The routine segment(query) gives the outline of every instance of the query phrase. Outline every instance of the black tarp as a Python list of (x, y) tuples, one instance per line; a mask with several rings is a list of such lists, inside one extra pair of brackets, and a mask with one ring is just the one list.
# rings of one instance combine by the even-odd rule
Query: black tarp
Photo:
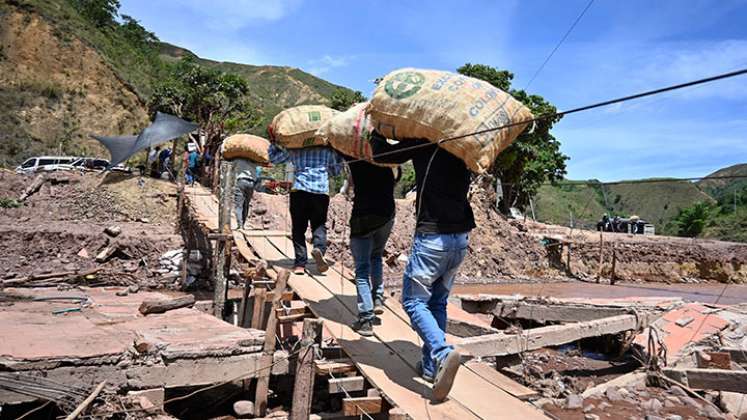
[(127, 136), (113, 137), (92, 135), (92, 137), (102, 143), (109, 151), (111, 155), (111, 162), (108, 169), (125, 161), (138, 152), (149, 147), (155, 146), (196, 130), (199, 126), (169, 114), (157, 112), (154, 122), (137, 136)]

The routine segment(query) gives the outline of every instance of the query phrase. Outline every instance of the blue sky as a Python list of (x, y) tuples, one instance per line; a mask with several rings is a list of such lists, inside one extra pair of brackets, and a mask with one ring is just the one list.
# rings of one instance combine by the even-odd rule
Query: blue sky
[[(122, 0), (121, 13), (132, 15), (163, 40), (187, 48), (205, 58), (253, 64), (269, 64), (299, 67), (332, 82), (371, 94), (373, 79), (401, 66), (453, 70), (467, 62), (488, 64), (515, 73), (514, 85), (523, 88), (589, 0), (412, 1), (232, 0)], [(597, 0), (528, 90), (543, 96), (562, 110), (627, 94), (747, 67), (747, 0)], [(566, 117), (553, 131), (568, 156), (568, 178), (611, 180), (664, 176), (683, 177), (702, 176), (724, 166), (747, 162), (747, 76)]]

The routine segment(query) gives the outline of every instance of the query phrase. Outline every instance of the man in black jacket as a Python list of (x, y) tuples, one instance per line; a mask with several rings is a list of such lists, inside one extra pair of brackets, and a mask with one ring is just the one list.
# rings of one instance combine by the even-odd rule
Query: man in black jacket
[(384, 290), (383, 285), (383, 253), (394, 222), (395, 209), (394, 190), (396, 178), (392, 169), (345, 156), (352, 179), (350, 183), (354, 190), (353, 206), (350, 221), (350, 246), (355, 264), (355, 276), (357, 292), (358, 320), (354, 328), (362, 336), (372, 336), (375, 315), (383, 313)]
[(383, 163), (403, 163), (411, 159), (415, 170), (417, 188), (416, 209), (416, 229), (410, 257), (403, 278), (402, 304), (410, 319), (413, 327), (423, 340), (422, 377), (434, 381), (433, 400), (443, 401), (450, 391), (460, 363), (460, 354), (445, 341), (447, 317), (446, 308), (450, 291), (458, 269), (467, 252), (469, 232), (475, 227), (474, 217), (468, 198), (471, 175), (465, 164), (460, 159), (426, 140), (418, 139), (404, 140), (395, 145), (390, 145), (378, 133), (374, 133), (371, 143), (375, 161)]

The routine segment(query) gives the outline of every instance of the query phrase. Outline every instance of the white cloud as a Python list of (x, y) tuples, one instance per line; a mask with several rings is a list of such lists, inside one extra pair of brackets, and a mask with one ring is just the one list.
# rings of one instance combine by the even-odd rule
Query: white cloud
[(303, 0), (212, 0), (208, 1), (202, 0), (176, 0), (183, 6), (191, 9), (205, 18), (209, 26), (218, 29), (236, 30), (256, 21), (277, 21), (296, 10)]
[(310, 69), (309, 67), (308, 72), (317, 76), (320, 76), (334, 68), (345, 67), (349, 65), (351, 60), (355, 57), (351, 56), (337, 56), (325, 55), (320, 58), (309, 61)]

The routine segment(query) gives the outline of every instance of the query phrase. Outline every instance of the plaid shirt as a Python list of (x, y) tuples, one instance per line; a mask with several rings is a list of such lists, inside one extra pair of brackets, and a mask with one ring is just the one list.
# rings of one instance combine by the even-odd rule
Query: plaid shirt
[(343, 161), (339, 154), (329, 147), (313, 147), (289, 150), (272, 143), (269, 149), (270, 161), (274, 164), (280, 164), (290, 160), (294, 167), (294, 182), (291, 190), (298, 191), (304, 191), (317, 194), (329, 194), (329, 175), (336, 176), (341, 172)]

